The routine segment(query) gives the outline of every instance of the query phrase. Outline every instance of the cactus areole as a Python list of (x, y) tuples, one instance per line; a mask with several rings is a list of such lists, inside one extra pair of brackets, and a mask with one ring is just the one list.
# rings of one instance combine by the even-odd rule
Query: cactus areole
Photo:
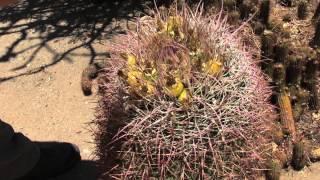
[(227, 178), (234, 179), (254, 179), (261, 174), (268, 156), (270, 139), (268, 133), (274, 119), (274, 109), (268, 102), (271, 92), (264, 76), (250, 52), (250, 48), (243, 47), (238, 33), (230, 31), (225, 19), (218, 15), (208, 17), (203, 15), (201, 8), (194, 12), (184, 8), (181, 12), (168, 13), (168, 15), (158, 13), (153, 17), (144, 17), (138, 20), (136, 31), (130, 31), (124, 35), (120, 35), (107, 47), (111, 55), (108, 66), (101, 74), (105, 81), (101, 81), (100, 105), (96, 122), (99, 126), (97, 137), (98, 154), (107, 174), (108, 178), (121, 179), (215, 179)]

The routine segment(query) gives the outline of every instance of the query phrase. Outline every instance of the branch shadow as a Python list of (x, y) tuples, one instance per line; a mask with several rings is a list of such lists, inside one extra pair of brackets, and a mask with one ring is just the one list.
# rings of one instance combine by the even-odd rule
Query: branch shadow
[[(26, 52), (31, 52), (31, 56), (26, 59), (22, 65), (17, 66), (11, 71), (16, 71), (26, 68), (28, 64), (32, 62), (41, 50), (45, 50), (49, 52), (53, 55), (50, 62), (41, 66), (13, 76), (4, 77), (0, 77), (0, 83), (22, 76), (34, 74), (42, 71), (60, 62), (61, 60), (74, 61), (71, 56), (77, 49), (85, 47), (89, 50), (89, 60), (91, 64), (100, 56), (106, 56), (108, 53), (97, 53), (93, 45), (94, 43), (98, 42), (102, 39), (107, 39), (118, 33), (124, 33), (124, 20), (127, 22), (133, 18), (145, 14), (146, 7), (152, 6), (152, 1), (128, 0), (37, 0), (20, 0), (18, 3), (9, 7), (0, 8), (0, 36), (13, 35), (20, 36), (5, 49), (0, 51), (5, 52), (0, 55), (0, 63), (8, 62), (12, 60), (20, 54)], [(63, 38), (68, 38), (77, 43), (74, 47), (67, 49), (63, 52), (58, 52), (48, 44)], [(38, 40), (40, 43), (33, 44), (23, 49), (16, 48), (21, 44), (32, 40)]]

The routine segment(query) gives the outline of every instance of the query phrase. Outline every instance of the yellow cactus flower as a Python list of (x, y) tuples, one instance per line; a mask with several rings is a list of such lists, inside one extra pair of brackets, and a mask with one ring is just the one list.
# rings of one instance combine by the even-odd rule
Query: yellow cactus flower
[(203, 71), (211, 75), (217, 76), (221, 73), (223, 64), (216, 58), (215, 58), (211, 60), (210, 60), (206, 63), (203, 64)]
[(129, 71), (128, 74), (127, 80), (128, 84), (132, 87), (138, 87), (139, 85), (139, 79), (142, 79), (143, 75), (140, 71), (138, 71), (132, 70), (134, 71)]
[(180, 29), (181, 29), (183, 20), (182, 17), (178, 16), (170, 16), (167, 21), (166, 23), (162, 23), (156, 22), (158, 23), (158, 27), (159, 27), (162, 29), (158, 32), (161, 33), (165, 33), (171, 36), (172, 37), (178, 37), (180, 39), (184, 39), (185, 36)]
[(154, 81), (156, 79), (157, 75), (157, 70), (154, 68), (153, 68), (150, 73), (145, 73), (146, 78), (149, 80), (153, 80)]
[(152, 84), (149, 80), (147, 83), (147, 94), (152, 95), (155, 93), (155, 86), (153, 84), (153, 82)]
[(170, 16), (168, 19), (167, 23), (167, 27), (166, 27), (168, 32), (174, 31), (178, 29), (178, 28), (182, 26), (182, 17), (178, 16)]
[(127, 64), (129, 68), (135, 68), (137, 61), (136, 62), (136, 57), (133, 55), (129, 54), (128, 56), (127, 54)]
[(183, 90), (179, 96), (178, 99), (180, 102), (187, 102), (189, 98), (189, 94), (187, 90), (185, 89), (183, 89)]
[(175, 81), (176, 81), (175, 84), (171, 85), (173, 86), (167, 87), (168, 94), (171, 96), (178, 97), (179, 97), (179, 96), (182, 92), (184, 90), (184, 86), (180, 79), (176, 78)]

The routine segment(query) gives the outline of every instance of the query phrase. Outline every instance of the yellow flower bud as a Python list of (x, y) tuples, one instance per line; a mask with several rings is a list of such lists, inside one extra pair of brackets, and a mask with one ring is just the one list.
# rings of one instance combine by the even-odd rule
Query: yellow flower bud
[(136, 57), (133, 55), (129, 54), (127, 57), (127, 64), (129, 68), (135, 68), (136, 64), (137, 60), (136, 62)]
[(182, 82), (177, 78), (174, 80), (176, 80), (175, 84), (171, 85), (173, 86), (167, 87), (168, 95), (176, 97), (180, 97), (179, 96), (182, 92), (184, 90), (184, 86)]
[(180, 102), (184, 102), (188, 101), (189, 97), (189, 94), (187, 90), (185, 89), (183, 89), (183, 90), (179, 96), (178, 99)]
[(149, 80), (147, 83), (147, 92), (149, 95), (153, 95), (155, 91), (155, 87)]
[(127, 80), (128, 84), (132, 87), (136, 87), (139, 86), (139, 78), (140, 80), (143, 76), (143, 74), (141, 72), (137, 71), (136, 71), (132, 70), (134, 71), (130, 71), (128, 72), (128, 76)]
[(207, 62), (203, 64), (203, 71), (209, 74), (210, 75), (218, 76), (221, 73), (223, 64), (216, 58), (213, 58), (215, 59), (210, 60)]

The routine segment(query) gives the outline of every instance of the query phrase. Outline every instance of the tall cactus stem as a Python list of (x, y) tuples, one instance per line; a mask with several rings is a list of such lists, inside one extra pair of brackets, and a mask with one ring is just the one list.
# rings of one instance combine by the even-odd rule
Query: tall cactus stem
[(298, 4), (297, 13), (298, 18), (301, 20), (307, 19), (306, 18), (308, 15), (308, 4), (306, 0), (300, 0)]
[(275, 51), (275, 61), (281, 63), (283, 63), (285, 66), (287, 56), (288, 56), (289, 49), (288, 47), (288, 43), (286, 42), (281, 42), (277, 44), (274, 49)]
[(271, 5), (270, 0), (263, 0), (260, 7), (260, 19), (263, 24), (267, 26), (269, 21), (270, 12), (271, 8)]
[(293, 56), (289, 56), (291, 57), (288, 57), (288, 65), (286, 69), (286, 83), (289, 85), (294, 85), (299, 86), (301, 84), (302, 76), (303, 67), (302, 66), (302, 60)]

